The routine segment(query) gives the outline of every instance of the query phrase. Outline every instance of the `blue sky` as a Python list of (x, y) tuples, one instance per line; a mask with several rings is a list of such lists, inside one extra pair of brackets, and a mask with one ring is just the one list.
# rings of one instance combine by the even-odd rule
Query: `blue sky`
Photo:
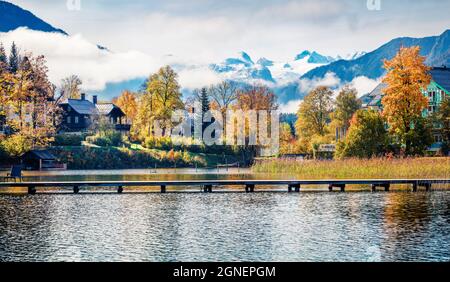
[(121, 51), (136, 50), (157, 56), (163, 56), (168, 54), (203, 62), (222, 59), (242, 50), (249, 52), (252, 56), (283, 60), (291, 58), (297, 53), (305, 49), (315, 50), (327, 55), (345, 54), (356, 51), (371, 51), (393, 38), (401, 36), (420, 37), (439, 34), (450, 27), (448, 12), (450, 8), (450, 0), (381, 0), (381, 11), (370, 11), (367, 7), (367, 0), (190, 0), (129, 0), (125, 1), (113, 0), (81, 0), (81, 11), (68, 11), (65, 0), (12, 0), (12, 2), (32, 11), (55, 26), (62, 28), (71, 34), (80, 34), (89, 40), (108, 47), (112, 50)]

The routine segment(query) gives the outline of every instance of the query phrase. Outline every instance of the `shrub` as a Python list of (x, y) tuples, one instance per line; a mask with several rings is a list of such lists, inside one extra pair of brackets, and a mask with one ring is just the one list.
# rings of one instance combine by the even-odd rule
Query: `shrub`
[(240, 154), (241, 150), (238, 146), (218, 145), (207, 146), (204, 144), (199, 144), (189, 138), (180, 138), (176, 139), (176, 144), (172, 141), (171, 137), (155, 137), (151, 136), (145, 138), (141, 145), (145, 148), (150, 149), (154, 149), (166, 151), (174, 150), (177, 151), (185, 151), (193, 153), (212, 154), (223, 155), (221, 154), (231, 155)]
[(142, 146), (149, 149), (168, 150), (173, 149), (174, 145), (170, 137), (161, 137), (159, 138), (151, 136), (150, 137), (146, 137), (143, 143), (142, 142)]
[(86, 137), (86, 141), (92, 144), (102, 147), (115, 147), (120, 146), (123, 144), (123, 140), (122, 136), (119, 132), (113, 131), (109, 131), (102, 134), (97, 134), (93, 136)]
[(14, 134), (5, 139), (0, 142), (1, 151), (6, 155), (12, 158), (16, 158), (19, 157), (28, 151), (31, 150), (33, 144), (31, 139), (19, 134)]
[(82, 141), (84, 141), (85, 137), (84, 135), (68, 134), (60, 134), (55, 137), (55, 140), (53, 144), (55, 146), (80, 146), (82, 145)]
[(381, 155), (385, 153), (388, 142), (388, 136), (383, 117), (377, 112), (372, 110), (368, 111), (364, 110), (358, 110), (353, 118), (348, 134), (344, 143), (339, 143), (337, 147), (336, 156), (338, 158), (354, 157), (363, 158), (368, 158)]
[(52, 151), (62, 162), (67, 163), (69, 169), (111, 169), (154, 168), (156, 163), (158, 168), (173, 168), (175, 163), (177, 167), (194, 167), (196, 163), (197, 165), (206, 166), (206, 161), (203, 157), (197, 156), (192, 159), (188, 152), (174, 151), (163, 151), (159, 153), (144, 151), (135, 151), (125, 148), (114, 148), (104, 147), (100, 148), (86, 147), (74, 147), (69, 150), (57, 148), (53, 148)]

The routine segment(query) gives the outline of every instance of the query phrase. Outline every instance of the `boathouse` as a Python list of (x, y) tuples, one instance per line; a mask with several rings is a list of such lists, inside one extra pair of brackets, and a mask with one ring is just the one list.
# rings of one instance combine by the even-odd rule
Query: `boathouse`
[(21, 158), (24, 168), (28, 170), (39, 170), (60, 169), (66, 169), (65, 165), (59, 164), (57, 159), (52, 153), (47, 150), (31, 150), (23, 155)]

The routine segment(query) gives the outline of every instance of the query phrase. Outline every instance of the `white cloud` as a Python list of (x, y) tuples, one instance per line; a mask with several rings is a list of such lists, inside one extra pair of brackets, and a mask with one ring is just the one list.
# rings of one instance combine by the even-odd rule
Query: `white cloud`
[(207, 87), (212, 84), (216, 84), (221, 82), (222, 78), (216, 73), (206, 66), (201, 66), (203, 67), (199, 67), (185, 68), (178, 72), (179, 76), (179, 81), (180, 85), (184, 88), (191, 89), (195, 89), (205, 87)]
[(326, 74), (324, 78), (304, 79), (299, 80), (299, 86), (298, 88), (301, 93), (307, 93), (317, 87), (321, 86), (325, 86), (331, 88), (336, 96), (343, 87), (347, 84), (354, 88), (358, 91), (358, 95), (361, 96), (371, 92), (381, 81), (381, 79), (374, 80), (368, 78), (364, 76), (360, 76), (355, 78), (349, 83), (343, 82), (337, 77), (335, 73), (330, 72)]
[(299, 82), (299, 91), (302, 93), (307, 93), (314, 89), (315, 88), (320, 86), (324, 86), (332, 88), (336, 88), (337, 87), (341, 84), (341, 80), (337, 77), (335, 73), (328, 72), (323, 78), (305, 79), (301, 79)]
[(141, 52), (133, 51), (117, 53), (101, 50), (94, 44), (93, 44), (80, 35), (67, 36), (56, 33), (47, 33), (29, 30), (24, 28), (22, 28), (6, 33), (0, 33), (0, 40), (7, 48), (14, 41), (22, 52), (31, 52), (36, 55), (44, 55), (47, 61), (47, 65), (49, 69), (49, 77), (50, 81), (58, 86), (63, 78), (73, 74), (77, 75), (83, 80), (83, 91), (103, 90), (107, 82), (119, 82), (139, 77), (146, 76), (157, 69), (162, 63)]
[(375, 80), (370, 79), (364, 76), (359, 76), (361, 77), (357, 77), (350, 83), (352, 87), (354, 87), (358, 92), (358, 96), (362, 96), (369, 93), (374, 90), (377, 85), (381, 82), (381, 79)]
[(259, 14), (263, 17), (277, 17), (285, 19), (302, 20), (322, 20), (326, 19), (329, 23), (330, 18), (337, 18), (343, 16), (349, 7), (347, 3), (341, 1), (329, 0), (322, 1), (312, 0), (305, 0), (299, 1), (280, 2), (274, 5), (262, 9)]
[(288, 103), (280, 105), (280, 109), (279, 107), (280, 112), (285, 113), (297, 113), (299, 107), (303, 100), (292, 100), (294, 101), (289, 101)]

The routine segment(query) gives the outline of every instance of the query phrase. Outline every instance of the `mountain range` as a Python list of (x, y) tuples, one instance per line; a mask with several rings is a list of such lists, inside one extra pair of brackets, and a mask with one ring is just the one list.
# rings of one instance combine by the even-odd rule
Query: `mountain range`
[(27, 27), (28, 29), (47, 32), (54, 32), (61, 33), (67, 35), (67, 33), (60, 29), (56, 28), (39, 18), (29, 11), (23, 9), (18, 6), (8, 2), (0, 1), (0, 32), (7, 32), (16, 29), (20, 27)]
[(426, 64), (430, 66), (435, 66), (450, 65), (450, 30), (447, 30), (439, 36), (434, 36), (422, 38), (414, 38), (406, 37), (394, 39), (373, 51), (353, 60), (338, 60), (327, 65), (316, 68), (306, 73), (301, 77), (310, 79), (323, 77), (327, 73), (331, 72), (336, 74), (336, 76), (342, 80), (348, 82), (359, 76), (364, 76), (372, 79), (376, 79), (380, 77), (384, 74), (383, 61), (392, 59), (401, 47), (421, 46), (421, 55), (426, 57)]
[[(450, 30), (446, 30), (441, 35), (422, 38), (403, 37), (394, 39), (371, 52), (358, 52), (336, 57), (328, 56), (312, 50), (305, 50), (293, 55), (291, 60), (285, 61), (278, 61), (263, 57), (255, 60), (247, 53), (243, 51), (232, 57), (225, 59), (221, 62), (212, 63), (207, 66), (211, 70), (224, 79), (235, 81), (241, 84), (263, 83), (273, 88), (278, 97), (280, 103), (288, 103), (289, 101), (302, 99), (307, 94), (300, 91), (302, 81), (311, 80), (321, 80), (331, 73), (342, 83), (348, 83), (359, 77), (364, 77), (375, 80), (384, 75), (383, 60), (393, 58), (401, 47), (420, 46), (422, 55), (426, 57), (426, 63), (431, 66), (450, 65)], [(28, 11), (8, 2), (0, 1), (0, 32), (8, 32), (20, 27), (27, 27), (28, 29), (46, 32), (55, 32), (67, 35), (65, 31), (52, 26)], [(117, 96), (123, 89), (137, 90), (145, 79), (137, 77), (126, 81), (115, 83), (108, 83), (106, 89), (97, 93), (106, 98)], [(175, 65), (176, 70), (201, 68), (206, 66), (191, 66)], [(104, 47), (98, 46), (99, 49), (109, 51)]]

